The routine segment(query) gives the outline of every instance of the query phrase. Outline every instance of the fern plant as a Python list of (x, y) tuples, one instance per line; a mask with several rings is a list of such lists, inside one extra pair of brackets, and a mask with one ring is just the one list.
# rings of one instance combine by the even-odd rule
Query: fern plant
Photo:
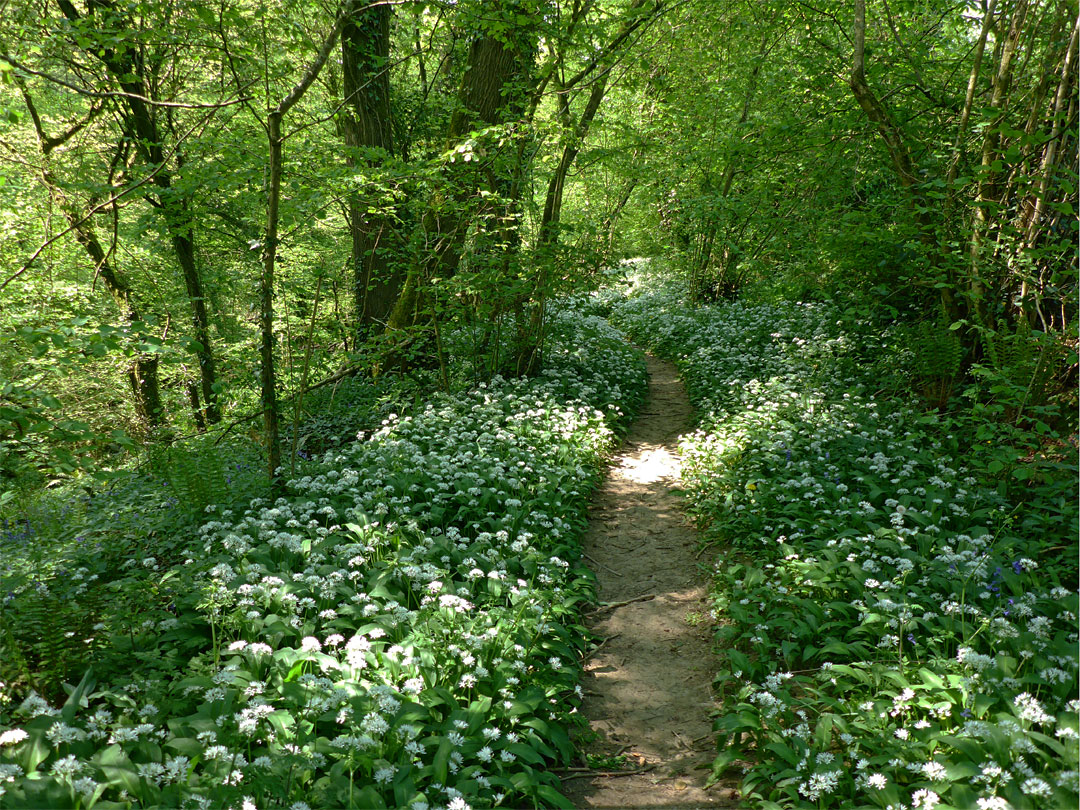
[(193, 522), (200, 522), (204, 518), (207, 506), (243, 500), (255, 495), (260, 487), (261, 473), (261, 462), (254, 448), (235, 443), (215, 445), (211, 437), (199, 437), (181, 446), (157, 447), (150, 451), (149, 468), (152, 477), (165, 483), (171, 497), (166, 504), (177, 510), (179, 516)]
[(963, 358), (963, 346), (958, 336), (942, 321), (924, 321), (907, 328), (905, 337), (913, 358), (913, 373), (917, 387), (929, 406), (936, 409), (943, 407), (952, 395)]
[[(93, 628), (105, 607), (100, 588), (80, 589), (76, 599), (69, 592), (61, 575), (50, 582), (25, 583), (15, 603), (0, 614), (0, 680), (18, 689), (24, 685), (34, 689), (47, 698), (56, 699), (63, 695), (62, 684), (78, 679), (89, 664), (94, 649), (99, 645)], [(6, 585), (19, 587), (13, 580)]]
[(1055, 389), (1055, 379), (1066, 353), (1064, 344), (1049, 335), (1033, 330), (1026, 318), (1021, 318), (1014, 327), (984, 332), (984, 342), (989, 368), (983, 372), (993, 380), (992, 391), (1005, 406), (1012, 421), (1020, 420), (1027, 409), (1040, 406), (1048, 401)]

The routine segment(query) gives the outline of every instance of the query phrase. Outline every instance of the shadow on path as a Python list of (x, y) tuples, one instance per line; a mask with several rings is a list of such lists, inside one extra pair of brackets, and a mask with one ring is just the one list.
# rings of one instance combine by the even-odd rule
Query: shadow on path
[(706, 589), (697, 565), (698, 537), (686, 523), (672, 488), (678, 484), (677, 439), (690, 428), (692, 410), (673, 364), (649, 356), (650, 394), (593, 502), (584, 543), (588, 560), (596, 573), (601, 604), (629, 603), (596, 611), (590, 626), (603, 642), (585, 666), (583, 711), (592, 732), (579, 742), (586, 753), (612, 760), (611, 771), (636, 770), (645, 772), (612, 777), (573, 772), (564, 779), (564, 793), (580, 808), (699, 808), (739, 806), (736, 792), (727, 783), (703, 790), (715, 753), (710, 714), (713, 704), (710, 687), (715, 670), (707, 621)]

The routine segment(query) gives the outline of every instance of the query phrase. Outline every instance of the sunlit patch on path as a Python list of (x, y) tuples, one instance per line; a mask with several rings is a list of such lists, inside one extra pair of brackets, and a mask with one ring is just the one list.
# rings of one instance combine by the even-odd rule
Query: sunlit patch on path
[(679, 481), (678, 436), (690, 428), (691, 407), (672, 363), (649, 357), (650, 395), (594, 499), (584, 548), (598, 579), (600, 607), (592, 616), (591, 625), (602, 643), (586, 664), (584, 712), (591, 730), (582, 741), (588, 760), (579, 771), (569, 772), (564, 783), (567, 795), (580, 807), (737, 807), (735, 793), (725, 785), (703, 790), (715, 752), (710, 715), (713, 706), (710, 684), (714, 670), (706, 618), (705, 585), (697, 566), (698, 537), (685, 522), (672, 489)]

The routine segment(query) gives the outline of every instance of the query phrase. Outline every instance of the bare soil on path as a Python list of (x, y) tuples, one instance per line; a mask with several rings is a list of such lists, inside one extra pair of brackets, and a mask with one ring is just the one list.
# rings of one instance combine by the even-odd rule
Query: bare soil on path
[(710, 687), (715, 668), (712, 654), (704, 578), (698, 568), (698, 535), (685, 519), (678, 496), (671, 490), (679, 484), (678, 436), (691, 428), (692, 410), (674, 364), (649, 356), (650, 393), (593, 501), (584, 546), (587, 560), (597, 574), (600, 605), (589, 623), (601, 642), (585, 665), (583, 713), (590, 726), (578, 742), (594, 766), (563, 774), (563, 792), (580, 808), (708, 808), (740, 806), (732, 782), (703, 789), (716, 751), (710, 713), (714, 705)]

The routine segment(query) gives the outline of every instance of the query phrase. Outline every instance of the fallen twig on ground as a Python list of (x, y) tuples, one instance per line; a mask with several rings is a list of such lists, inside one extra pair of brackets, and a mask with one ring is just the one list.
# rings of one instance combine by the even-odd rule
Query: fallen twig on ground
[(586, 777), (600, 777), (607, 778), (631, 776), (646, 773), (654, 769), (654, 764), (647, 767), (629, 771), (594, 771), (587, 769), (579, 769), (583, 772), (575, 772), (559, 777), (564, 781), (577, 778)]
[(622, 633), (617, 633), (606, 637), (592, 650), (585, 654), (582, 660), (584, 661), (589, 659), (596, 655), (608, 642), (615, 638), (619, 637)]
[(657, 598), (657, 594), (648, 594), (622, 601), (598, 605), (596, 609), (590, 612), (595, 614), (606, 610), (613, 609), (638, 602), (647, 601)]
[(623, 576), (620, 572), (595, 559), (587, 554), (583, 554), (583, 557), (591, 562), (596, 565), (604, 568), (614, 574), (618, 576)]

